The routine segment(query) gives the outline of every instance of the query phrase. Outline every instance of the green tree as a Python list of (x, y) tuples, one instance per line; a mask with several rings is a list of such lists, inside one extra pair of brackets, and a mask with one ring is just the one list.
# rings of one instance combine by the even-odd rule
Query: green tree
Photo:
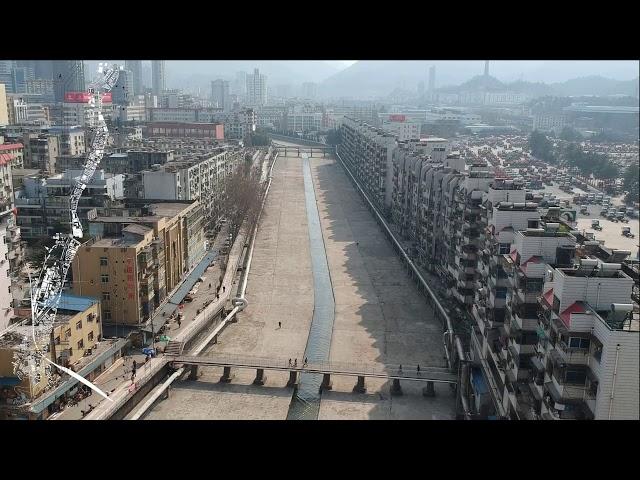
[(578, 141), (582, 139), (582, 135), (577, 131), (569, 126), (565, 126), (560, 134), (560, 139), (571, 142), (574, 141)]
[(546, 135), (536, 130), (531, 133), (529, 140), (529, 148), (534, 156), (543, 160), (549, 163), (556, 164), (557, 160), (554, 150), (553, 144), (549, 140)]

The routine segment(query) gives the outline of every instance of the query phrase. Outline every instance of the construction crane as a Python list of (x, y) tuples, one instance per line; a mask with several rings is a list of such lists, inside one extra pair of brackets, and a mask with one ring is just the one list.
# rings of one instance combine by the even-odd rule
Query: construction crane
[(96, 169), (103, 156), (109, 133), (102, 112), (102, 96), (111, 90), (118, 80), (119, 67), (115, 65), (99, 64), (96, 76), (87, 89), (89, 96), (88, 123), (93, 139), (82, 174), (75, 179), (75, 184), (70, 197), (70, 206), (71, 234), (56, 233), (53, 237), (55, 244), (48, 249), (38, 278), (31, 283), (32, 337), (25, 336), (21, 344), (15, 353), (13, 365), (16, 376), (21, 379), (28, 375), (36, 382), (40, 382), (40, 373), (43, 361), (50, 385), (54, 368), (62, 370), (107, 398), (106, 394), (82, 377), (68, 369), (55, 363), (47, 357), (46, 353), (67, 274), (83, 238), (83, 229), (77, 210), (80, 198), (93, 177)]

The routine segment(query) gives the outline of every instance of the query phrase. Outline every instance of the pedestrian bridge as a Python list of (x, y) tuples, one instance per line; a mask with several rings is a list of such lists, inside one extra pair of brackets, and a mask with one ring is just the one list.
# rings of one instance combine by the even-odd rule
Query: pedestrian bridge
[(288, 371), (290, 376), (287, 386), (291, 387), (297, 385), (299, 375), (303, 373), (324, 375), (321, 389), (331, 389), (331, 375), (350, 376), (359, 378), (353, 391), (366, 392), (364, 381), (366, 377), (393, 380), (392, 393), (401, 394), (400, 381), (427, 382), (426, 396), (433, 391), (433, 383), (447, 383), (453, 385), (458, 383), (457, 375), (453, 374), (448, 368), (412, 365), (389, 365), (333, 362), (309, 362), (304, 365), (303, 360), (298, 359), (297, 364), (293, 358), (291, 364), (289, 359), (257, 357), (223, 354), (202, 356), (177, 355), (164, 357), (176, 367), (187, 365), (192, 365), (190, 379), (197, 379), (197, 368), (201, 366), (209, 366), (224, 367), (224, 372), (219, 381), (229, 382), (233, 379), (232, 368), (253, 369), (257, 371), (256, 378), (253, 383), (257, 385), (263, 385), (266, 379), (264, 370), (283, 371)]
[(286, 157), (301, 157), (302, 153), (306, 153), (311, 159), (316, 153), (316, 157), (324, 157), (333, 155), (335, 152), (335, 147), (328, 146), (324, 147), (318, 146), (300, 146), (284, 145), (274, 142), (273, 147), (278, 153), (282, 154)]

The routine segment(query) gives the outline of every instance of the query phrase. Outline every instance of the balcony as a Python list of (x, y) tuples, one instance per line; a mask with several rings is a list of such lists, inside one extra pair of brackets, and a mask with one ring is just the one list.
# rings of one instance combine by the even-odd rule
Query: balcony
[(590, 358), (591, 354), (589, 349), (572, 348), (567, 345), (563, 340), (558, 340), (555, 345), (555, 350), (559, 353), (561, 357), (567, 364), (578, 365), (588, 365)]

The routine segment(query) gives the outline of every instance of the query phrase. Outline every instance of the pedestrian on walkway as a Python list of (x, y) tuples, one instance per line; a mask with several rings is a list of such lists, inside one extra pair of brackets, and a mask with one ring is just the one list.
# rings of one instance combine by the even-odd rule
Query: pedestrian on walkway
[(278, 328), (281, 328), (281, 321), (279, 321), (278, 324)]
[(289, 366), (292, 366), (292, 360), (290, 357), (288, 364), (289, 362)]
[(132, 373), (131, 380), (132, 384), (134, 383), (136, 374), (134, 373), (136, 372)]
[(181, 318), (182, 317), (178, 316), (177, 322), (178, 324), (179, 329), (181, 326)]
[(421, 366), (417, 365), (417, 373), (420, 374), (420, 367)]
[(295, 358), (294, 363), (294, 367), (297, 367), (297, 358)]
[(132, 370), (135, 374), (137, 368), (137, 364), (135, 360), (135, 358), (133, 361)]
[(209, 290), (211, 287), (211, 283), (209, 283), (209, 288), (208, 286)]
[(399, 372), (402, 373), (402, 366), (400, 363), (399, 368)]
[(227, 287), (223, 285), (222, 289), (223, 287), (223, 294), (225, 292), (226, 288)]

